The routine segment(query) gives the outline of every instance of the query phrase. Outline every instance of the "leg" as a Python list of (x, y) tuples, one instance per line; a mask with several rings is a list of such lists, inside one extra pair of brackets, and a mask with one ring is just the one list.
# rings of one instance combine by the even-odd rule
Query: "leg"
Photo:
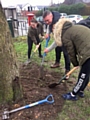
[(57, 61), (55, 62), (60, 63), (61, 56), (62, 48), (58, 46), (55, 48), (56, 60)]
[(33, 42), (29, 36), (28, 36), (27, 40), (28, 44), (28, 59), (30, 59), (31, 52), (32, 50)]
[(42, 57), (41, 52), (41, 43), (38, 49), (39, 53), (39, 57), (43, 58)]
[[(40, 56), (42, 59), (41, 50), (41, 43), (38, 49), (39, 54), (39, 58)], [(39, 44), (40, 43), (40, 39), (39, 38), (35, 38), (37, 39), (37, 44)]]
[(77, 100), (77, 99), (76, 95), (80, 95), (78, 96), (83, 97), (83, 92), (85, 89), (89, 81), (90, 71), (90, 58), (82, 65), (78, 78), (78, 80), (72, 92), (70, 93), (68, 93), (63, 95), (63, 98), (67, 100)]
[(89, 81), (90, 71), (90, 59), (88, 59), (82, 66), (78, 77), (78, 81), (75, 86), (72, 92), (73, 95), (77, 95), (79, 92), (80, 91), (84, 91), (84, 90), (86, 87)]
[(27, 36), (28, 49), (28, 59), (25, 63), (25, 65), (27, 65), (31, 63), (30, 58), (32, 48), (33, 44), (33, 42), (29, 36)]
[(55, 48), (55, 53), (56, 59), (54, 64), (50, 66), (52, 67), (50, 68), (55, 68), (59, 67), (59, 65), (61, 57), (62, 48), (58, 46)]
[(65, 74), (70, 71), (70, 60), (67, 52), (64, 46), (62, 48), (64, 57), (65, 63), (65, 70), (66, 68)]

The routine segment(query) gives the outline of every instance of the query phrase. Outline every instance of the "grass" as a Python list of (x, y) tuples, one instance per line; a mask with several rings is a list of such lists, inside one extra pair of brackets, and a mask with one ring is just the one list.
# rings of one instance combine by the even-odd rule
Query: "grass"
[(18, 58), (18, 59), (20, 62), (24, 62), (26, 60), (27, 52), (27, 45), (26, 41), (21, 41), (23, 42), (18, 41), (14, 43), (14, 44)]
[(90, 111), (89, 113), (90, 109), (90, 105), (89, 107), (90, 100), (89, 96), (90, 98), (89, 93), (90, 91), (86, 92), (88, 91), (85, 92), (86, 98), (82, 98), (77, 101), (72, 102), (74, 101), (66, 101), (66, 102), (61, 113), (59, 114), (57, 120), (90, 120)]
[[(90, 120), (90, 105), (89, 107), (90, 101), (90, 87), (88, 86), (85, 92), (85, 98), (81, 98), (77, 101), (66, 101), (64, 106), (63, 107), (62, 112), (59, 113), (56, 119), (57, 120)], [(25, 39), (24, 37), (22, 41), (20, 37), (19, 39), (21, 40), (13, 40), (15, 41), (14, 44), (16, 52), (18, 57), (18, 61), (21, 62), (25, 62), (27, 59), (27, 45), (26, 36)], [(55, 59), (55, 52), (53, 49), (50, 53), (49, 52), (45, 58), (45, 59), (49, 61), (45, 64), (46, 69), (47, 68), (50, 69), (50, 64), (53, 63), (54, 63)], [(71, 91), (76, 81), (77, 75), (78, 77), (78, 71), (80, 70), (75, 71), (70, 77), (74, 82), (71, 87), (69, 85), (69, 90)], [(61, 63), (61, 67), (57, 69), (51, 69), (56, 72), (61, 72), (63, 75), (64, 69), (64, 63), (63, 54), (62, 56)], [(41, 60), (38, 57), (38, 50), (32, 57), (32, 61), (35, 62), (40, 65), (41, 64)], [(40, 44), (42, 44), (42, 50), (43, 50), (45, 45), (45, 41), (44, 41)], [(33, 45), (32, 53), (34, 51), (35, 47), (35, 45)], [(49, 45), (54, 41), (52, 40), (50, 40)], [(43, 54), (43, 51), (42, 52)]]
[(84, 20), (85, 19), (89, 16), (83, 16)]

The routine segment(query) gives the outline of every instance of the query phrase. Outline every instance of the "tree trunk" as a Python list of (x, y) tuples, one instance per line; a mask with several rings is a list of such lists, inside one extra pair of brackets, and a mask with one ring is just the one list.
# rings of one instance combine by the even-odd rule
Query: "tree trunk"
[(20, 97), (21, 96), (19, 78), (19, 71), (16, 59), (16, 56), (13, 44), (13, 39), (12, 41), (11, 33), (9, 29), (8, 23), (7, 23), (5, 15), (2, 7), (1, 2), (0, 3), (0, 102), (4, 103), (2, 102), (12, 101), (14, 99), (15, 101), (15, 99)]

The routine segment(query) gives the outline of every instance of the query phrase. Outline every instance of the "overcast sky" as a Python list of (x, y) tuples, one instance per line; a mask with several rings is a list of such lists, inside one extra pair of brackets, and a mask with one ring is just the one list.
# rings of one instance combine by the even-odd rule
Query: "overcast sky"
[[(16, 6), (18, 4), (24, 4), (28, 3), (32, 5), (50, 5), (51, 1), (51, 0), (1, 0), (2, 6), (5, 7), (12, 6)], [(65, 0), (52, 0), (53, 2), (54, 3), (61, 3)]]

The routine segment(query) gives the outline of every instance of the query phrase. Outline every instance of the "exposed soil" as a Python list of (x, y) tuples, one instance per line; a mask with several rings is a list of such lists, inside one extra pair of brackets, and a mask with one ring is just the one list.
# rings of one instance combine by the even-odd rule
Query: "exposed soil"
[[(9, 120), (56, 120), (57, 116), (58, 118), (58, 113), (60, 113), (61, 112), (65, 101), (63, 100), (62, 95), (63, 94), (67, 92), (68, 86), (67, 88), (66, 83), (62, 83), (51, 90), (48, 86), (49, 85), (52, 83), (57, 83), (62, 76), (59, 74), (61, 73), (51, 72), (48, 70), (43, 70), (43, 78), (40, 78), (40, 66), (34, 63), (32, 63), (26, 66), (24, 65), (21, 65), (20, 70), (20, 79), (23, 91), (23, 96), (22, 100), (18, 101), (19, 102), (14, 103), (10, 109), (10, 110), (18, 108), (29, 104), (34, 103), (38, 101), (40, 101), (44, 99), (49, 95), (52, 94), (54, 99), (54, 103), (50, 104), (46, 102), (38, 105), (36, 105), (27, 109), (22, 110), (11, 114)], [(51, 100), (51, 97), (50, 99), (47, 100)]]

